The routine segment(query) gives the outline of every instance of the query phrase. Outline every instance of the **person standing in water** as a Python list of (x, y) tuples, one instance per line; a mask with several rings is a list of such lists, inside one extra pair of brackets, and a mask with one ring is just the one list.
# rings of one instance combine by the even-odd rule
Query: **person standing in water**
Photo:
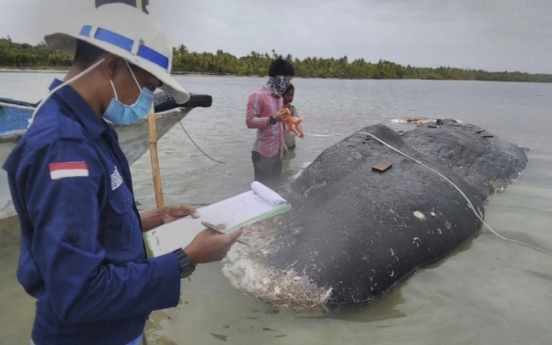
[(199, 217), (195, 209), (184, 205), (174, 205), (139, 213), (135, 202), (130, 168), (115, 131), (107, 121), (119, 125), (130, 125), (147, 116), (153, 105), (154, 90), (161, 87), (182, 104), (191, 96), (171, 75), (172, 46), (168, 38), (148, 16), (135, 8), (124, 4), (109, 4), (85, 13), (86, 17), (74, 18), (77, 25), (45, 37), (48, 48), (62, 50), (75, 58), (64, 80), (54, 80), (50, 87), (50, 94), (36, 109), (30, 125), (2, 166), (7, 172), (12, 199), (19, 218), (21, 233), (21, 249), (17, 278), (27, 293), (37, 299), (31, 344), (40, 345), (138, 345), (143, 341), (142, 332), (151, 311), (178, 306), (184, 279), (195, 270), (197, 264), (223, 260), (241, 232), (222, 235), (206, 228), (185, 248), (175, 247), (173, 252), (153, 258), (146, 257), (143, 232), (186, 216)]
[[(294, 85), (290, 84), (287, 89), (283, 95), (284, 108), (289, 109), (292, 117), (300, 118), (295, 106), (291, 104), (294, 98)], [(297, 136), (293, 132), (287, 133), (285, 123), (284, 126), (284, 142), (289, 152), (293, 152), (296, 147), (296, 142), (295, 137)]]
[(294, 69), (290, 62), (280, 57), (272, 62), (268, 71), (269, 79), (266, 84), (261, 87), (251, 94), (248, 99), (246, 115), (246, 124), (248, 128), (257, 129), (257, 135), (252, 150), (252, 160), (254, 168), (254, 174), (255, 180), (265, 184), (269, 184), (275, 181), (281, 174), (283, 165), (282, 158), (287, 156), (288, 152), (283, 140), (283, 127), (282, 123), (285, 119), (287, 115), (283, 108), (283, 101), (282, 96), (289, 86), (294, 73)]

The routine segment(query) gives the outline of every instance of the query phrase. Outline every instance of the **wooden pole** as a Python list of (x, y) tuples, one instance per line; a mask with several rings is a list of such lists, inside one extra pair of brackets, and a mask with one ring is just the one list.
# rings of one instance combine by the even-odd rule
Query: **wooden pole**
[[(164, 205), (161, 178), (160, 174), (158, 154), (157, 147), (157, 140), (156, 121), (155, 114), (153, 106), (148, 115), (149, 139), (149, 143), (151, 162), (153, 182), (156, 202), (157, 208), (163, 207)], [(136, 0), (136, 6), (138, 10), (142, 11), (142, 0)]]
[(157, 208), (165, 206), (164, 205), (162, 186), (159, 165), (157, 146), (156, 123), (155, 115), (153, 108), (148, 115), (149, 133), (149, 143), (151, 162), (154, 189)]

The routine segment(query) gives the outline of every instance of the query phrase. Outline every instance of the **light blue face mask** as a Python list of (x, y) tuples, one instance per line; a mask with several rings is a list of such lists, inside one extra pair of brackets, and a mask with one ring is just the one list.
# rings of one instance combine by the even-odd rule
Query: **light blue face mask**
[[(115, 97), (110, 102), (107, 108), (103, 114), (104, 118), (118, 125), (130, 125), (135, 123), (144, 117), (148, 114), (153, 104), (154, 93), (150, 90), (146, 88), (142, 88), (139, 96), (135, 103), (131, 105), (125, 105), (118, 100), (117, 93), (111, 79), (110, 81)], [(127, 61), (127, 65), (140, 91), (140, 86), (132, 70)]]

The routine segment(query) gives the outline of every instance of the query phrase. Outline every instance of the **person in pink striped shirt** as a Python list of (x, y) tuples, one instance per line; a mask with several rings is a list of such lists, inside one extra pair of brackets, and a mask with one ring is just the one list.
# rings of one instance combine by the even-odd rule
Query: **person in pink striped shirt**
[(294, 73), (294, 69), (290, 62), (279, 57), (271, 63), (268, 71), (269, 79), (265, 85), (258, 89), (249, 96), (246, 115), (246, 124), (248, 128), (257, 129), (257, 135), (252, 150), (252, 158), (255, 180), (265, 184), (271, 184), (276, 178), (280, 176), (282, 168), (282, 158), (286, 156), (288, 152), (284, 142), (284, 137), (283, 122), (286, 116), (285, 110), (283, 108), (283, 100), (282, 96), (289, 86)]

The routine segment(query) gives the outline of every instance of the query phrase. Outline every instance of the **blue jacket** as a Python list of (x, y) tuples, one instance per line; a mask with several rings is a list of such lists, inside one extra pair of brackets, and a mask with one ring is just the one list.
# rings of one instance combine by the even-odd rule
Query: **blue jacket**
[[(33, 124), (15, 147), (3, 166), (7, 172), (14, 206), (19, 216), (21, 231), (21, 249), (17, 277), (27, 293), (37, 299), (32, 338), (37, 345), (93, 344), (120, 345), (126, 344), (140, 336), (150, 311), (177, 306), (180, 295), (180, 273), (178, 259), (174, 253), (151, 259), (146, 258), (140, 219), (134, 200), (129, 164), (119, 145), (116, 132), (104, 121), (97, 116), (83, 98), (69, 86), (65, 86), (47, 101), (37, 115)], [(55, 80), (50, 89), (60, 85), (61, 81)]]

